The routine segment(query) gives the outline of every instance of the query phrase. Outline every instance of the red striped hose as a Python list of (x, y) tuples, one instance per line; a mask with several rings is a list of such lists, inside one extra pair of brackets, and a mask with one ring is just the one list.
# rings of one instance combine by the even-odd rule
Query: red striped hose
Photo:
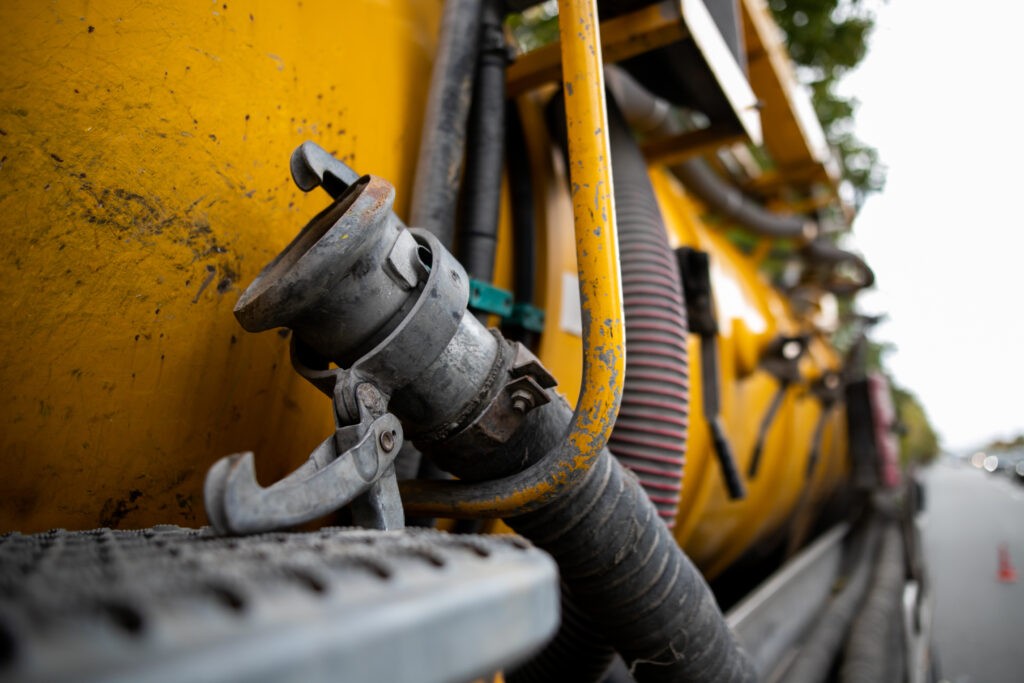
[(627, 358), (625, 382), (619, 416), (608, 443), (610, 451), (635, 474), (663, 520), (670, 527), (674, 525), (681, 496), (688, 426), (689, 402), (689, 376), (687, 354), (687, 328), (681, 283), (675, 256), (668, 242), (666, 231), (647, 172), (647, 166), (613, 98), (609, 97), (608, 120), (619, 240), (626, 328)]

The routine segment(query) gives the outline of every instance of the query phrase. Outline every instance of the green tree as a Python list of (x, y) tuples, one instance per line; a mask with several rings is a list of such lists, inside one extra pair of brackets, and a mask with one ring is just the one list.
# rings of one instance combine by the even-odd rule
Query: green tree
[(904, 463), (911, 462), (922, 464), (929, 462), (937, 456), (940, 450), (939, 439), (922, 405), (916, 396), (910, 391), (892, 384), (892, 394), (899, 422), (902, 427), (900, 440), (901, 452), (901, 459)]
[(882, 190), (885, 180), (885, 170), (879, 160), (877, 150), (859, 140), (851, 130), (858, 103), (854, 98), (846, 98), (837, 94), (836, 86), (843, 75), (860, 63), (867, 51), (867, 40), (876, 22), (866, 0), (770, 0), (769, 5), (777, 22), (785, 34), (791, 57), (798, 66), (801, 79), (809, 86), (815, 110), (831, 145), (836, 149), (844, 170), (844, 176), (855, 189), (858, 207), (867, 195)]
[(1024, 434), (1020, 434), (1008, 441), (998, 439), (991, 442), (984, 447), (983, 450), (993, 452), (1003, 452), (1024, 449)]
[(867, 338), (864, 357), (865, 369), (870, 372), (880, 372), (887, 378), (900, 430), (900, 446), (901, 460), (905, 465), (909, 462), (924, 464), (934, 459), (941, 451), (940, 440), (921, 402), (913, 392), (898, 385), (886, 364), (886, 355), (895, 350), (896, 346), (890, 342), (880, 342)]

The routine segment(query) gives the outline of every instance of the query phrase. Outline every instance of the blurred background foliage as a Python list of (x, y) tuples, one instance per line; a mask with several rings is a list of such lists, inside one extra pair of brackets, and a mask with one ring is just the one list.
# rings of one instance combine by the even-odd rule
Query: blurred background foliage
[(922, 464), (930, 462), (936, 458), (940, 451), (939, 438), (918, 398), (911, 391), (893, 384), (892, 389), (893, 399), (902, 429), (900, 435), (901, 457), (904, 463), (911, 462)]
[(1024, 450), (1024, 434), (1019, 434), (1015, 437), (1008, 440), (997, 439), (987, 444), (983, 449), (991, 452), (1006, 452)]
[(877, 342), (869, 339), (867, 343), (866, 364), (868, 370), (880, 372), (886, 376), (890, 386), (898, 423), (901, 457), (904, 464), (911, 462), (918, 464), (927, 464), (938, 456), (941, 450), (940, 438), (933, 426), (921, 402), (913, 392), (897, 383), (885, 363), (885, 355), (897, 348), (891, 342)]
[(776, 21), (784, 33), (791, 57), (797, 65), (799, 78), (809, 89), (815, 110), (827, 137), (842, 165), (844, 177), (854, 189), (856, 207), (860, 207), (869, 194), (883, 190), (885, 180), (885, 168), (880, 162), (877, 150), (859, 139), (854, 132), (854, 119), (858, 104), (857, 99), (838, 95), (837, 86), (843, 75), (856, 67), (867, 53), (867, 41), (875, 25), (875, 17), (870, 8), (871, 0), (769, 0), (769, 6)]

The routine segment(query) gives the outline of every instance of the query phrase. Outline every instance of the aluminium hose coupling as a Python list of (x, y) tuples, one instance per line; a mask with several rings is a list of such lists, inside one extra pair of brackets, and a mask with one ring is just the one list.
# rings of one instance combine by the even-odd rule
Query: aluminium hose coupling
[[(460, 264), (429, 231), (407, 229), (392, 211), (394, 188), (383, 179), (365, 175), (345, 189), (329, 207), (313, 218), (292, 242), (259, 274), (237, 302), (235, 315), (247, 331), (256, 332), (278, 327), (292, 328), (292, 359), (297, 371), (334, 399), (338, 432), (358, 423), (369, 431), (382, 416), (395, 415), (402, 429), (390, 431), (396, 439), (403, 436), (426, 448), (443, 442), (444, 449), (471, 471), (473, 458), (508, 440), (530, 410), (551, 401), (547, 391), (556, 382), (527, 349), (486, 328), (467, 310), (470, 280)], [(223, 464), (216, 465), (208, 478), (207, 500), (223, 520), (230, 516), (231, 481)], [(304, 466), (305, 477), (351, 455), (337, 438), (332, 456), (325, 458), (322, 446), (313, 465)], [(496, 462), (480, 463), (480, 478), (494, 477)], [(394, 480), (393, 466), (384, 460), (378, 476)], [(389, 484), (386, 490), (394, 492), (386, 507), (393, 510), (398, 488)], [(252, 489), (249, 477), (231, 473)], [(333, 501), (336, 510), (352, 500)], [(323, 501), (315, 507), (322, 515)]]
[[(433, 257), (428, 247), (421, 246), (391, 211), (395, 189), (382, 179), (364, 175), (307, 224), (289, 245), (261, 271), (237, 302), (234, 312), (241, 325), (251, 333), (279, 327), (290, 327), (301, 340), (321, 356), (347, 367), (382, 341), (417, 300), (420, 287), (429, 277)], [(468, 298), (468, 280), (458, 263), (445, 263), (450, 277), (436, 283), (430, 295), (436, 303), (440, 332), (432, 347), (447, 341), (438, 338), (455, 330)]]

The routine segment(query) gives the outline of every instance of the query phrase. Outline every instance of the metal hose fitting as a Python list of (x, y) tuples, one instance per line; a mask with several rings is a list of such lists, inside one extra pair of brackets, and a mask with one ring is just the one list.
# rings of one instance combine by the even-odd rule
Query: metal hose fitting
[[(327, 360), (340, 364), (348, 376), (375, 386), (409, 438), (438, 464), (474, 486), (498, 488), (525, 470), (550, 476), (574, 416), (566, 401), (551, 390), (554, 380), (530, 352), (482, 326), (467, 310), (468, 280), (460, 265), (430, 232), (404, 228), (390, 211), (395, 192), (387, 182), (368, 175), (354, 184), (317, 218), (266, 268), (239, 301), (236, 314), (250, 332), (278, 326), (291, 326), (299, 371), (316, 384), (327, 372)], [(631, 665), (639, 680), (752, 681), (754, 671), (735, 643), (703, 578), (681, 551), (636, 479), (601, 447), (578, 483), (557, 490), (543, 503), (525, 507), (508, 523), (558, 559), (564, 580), (588, 619)]]

